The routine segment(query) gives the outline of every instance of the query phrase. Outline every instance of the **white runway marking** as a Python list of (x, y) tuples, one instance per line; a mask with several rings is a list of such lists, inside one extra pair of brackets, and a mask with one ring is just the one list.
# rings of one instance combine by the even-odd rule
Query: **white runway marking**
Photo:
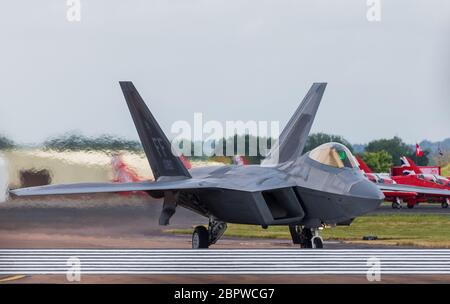
[(154, 250), (140, 249), (0, 249), (0, 275), (66, 274), (68, 269), (67, 260), (72, 257), (80, 259), (81, 275), (92, 274), (301, 274), (360, 274), (365, 275), (371, 266), (367, 264), (368, 258), (379, 258), (381, 274), (450, 274), (450, 250), (439, 249), (435, 250), (393, 249), (354, 249), (331, 250), (291, 249), (250, 249), (246, 250), (238, 249), (213, 249), (203, 250), (181, 249), (158, 249)]

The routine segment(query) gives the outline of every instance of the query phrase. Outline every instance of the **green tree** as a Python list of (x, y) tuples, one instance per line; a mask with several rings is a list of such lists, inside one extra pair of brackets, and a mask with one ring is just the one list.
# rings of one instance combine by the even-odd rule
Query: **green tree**
[(430, 160), (430, 151), (428, 150), (423, 150), (423, 155), (420, 157), (416, 156), (415, 151), (415, 149), (411, 154), (407, 155), (407, 156), (413, 160), (416, 165), (422, 166), (426, 166), (429, 164)]
[[(208, 152), (212, 153), (214, 158), (217, 156), (225, 156), (231, 163), (231, 157), (227, 157), (226, 154), (239, 155), (244, 156), (250, 164), (258, 164), (265, 158), (265, 154), (267, 151), (261, 151), (260, 146), (265, 140), (267, 149), (268, 151), (271, 147), (271, 138), (255, 136), (247, 134), (245, 135), (237, 135), (227, 138), (222, 138), (218, 140), (212, 140), (208, 142), (199, 142), (201, 141), (192, 142), (188, 140), (182, 140), (172, 143), (177, 147), (180, 152), (190, 149), (190, 154), (184, 155), (193, 160), (205, 160), (209, 159)], [(212, 148), (214, 151), (201, 151), (204, 153), (200, 156), (195, 154), (195, 145), (199, 145), (203, 150), (202, 146), (206, 143), (207, 149)], [(238, 142), (245, 144), (241, 148), (245, 148), (245, 151), (238, 151)], [(256, 152), (256, 155), (250, 155), (250, 152)], [(252, 149), (256, 149), (256, 151), (249, 149), (252, 145)], [(273, 138), (272, 142), (274, 142)]]
[(332, 142), (336, 142), (341, 143), (347, 147), (351, 152), (353, 152), (353, 148), (349, 141), (348, 141), (344, 138), (342, 136), (323, 133), (315, 133), (309, 135), (304, 148), (303, 153), (305, 153), (325, 143)]
[(415, 150), (410, 146), (403, 142), (401, 138), (396, 136), (391, 139), (382, 139), (374, 140), (369, 143), (365, 149), (366, 152), (374, 152), (385, 151), (392, 156), (393, 164), (397, 166), (401, 164), (400, 157), (403, 156), (407, 156), (414, 160), (418, 165), (424, 165), (428, 164), (429, 160), (428, 159), (429, 151), (425, 150), (423, 156), (416, 158), (415, 154)]
[[(245, 135), (235, 135), (226, 139), (224, 138), (221, 139), (216, 147), (216, 154), (218, 155), (228, 153), (232, 147), (234, 147), (233, 152), (234, 155), (239, 155), (243, 153), (238, 153), (238, 142), (244, 142), (244, 146), (245, 152), (242, 156), (246, 157), (250, 164), (258, 164), (266, 157), (263, 155), (269, 151), (260, 151), (260, 143), (265, 141), (267, 150), (270, 150), (271, 144), (275, 142), (275, 140), (265, 137), (261, 137), (247, 134)], [(250, 155), (250, 145), (252, 145), (255, 150), (256, 148), (256, 155)]]
[(103, 135), (93, 138), (78, 134), (73, 134), (69, 133), (58, 137), (52, 138), (44, 142), (43, 146), (47, 149), (51, 149), (60, 151), (69, 150), (75, 150), (73, 151), (82, 150), (120, 150), (139, 151), (143, 149), (139, 141), (126, 140), (116, 137), (109, 135)]
[(443, 152), (442, 155), (440, 155), (438, 154), (433, 156), (433, 160), (435, 165), (440, 166), (443, 168), (450, 164), (450, 151), (446, 152)]
[(371, 169), (375, 172), (388, 172), (392, 165), (392, 156), (387, 152), (383, 150), (375, 152), (367, 152), (367, 151), (362, 154), (362, 158)]
[(0, 135), (0, 150), (6, 149), (10, 149), (14, 147), (15, 145), (13, 141), (5, 137)]

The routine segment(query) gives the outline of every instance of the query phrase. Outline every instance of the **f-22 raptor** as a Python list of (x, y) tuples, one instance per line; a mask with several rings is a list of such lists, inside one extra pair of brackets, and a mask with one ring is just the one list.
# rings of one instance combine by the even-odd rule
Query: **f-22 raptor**
[(274, 225), (288, 226), (294, 243), (303, 248), (323, 248), (323, 241), (318, 231), (325, 226), (349, 225), (355, 217), (365, 214), (377, 208), (385, 197), (376, 185), (365, 178), (348, 148), (338, 143), (326, 143), (303, 155), (303, 150), (327, 83), (314, 83), (261, 165), (232, 165), (186, 169), (181, 159), (172, 151), (171, 144), (131, 81), (119, 82), (154, 176), (156, 181), (121, 183), (86, 183), (51, 185), (10, 190), (16, 196), (59, 195), (116, 192), (144, 191), (154, 198), (163, 198), (163, 206), (159, 221), (159, 225), (166, 225), (178, 206), (190, 209), (209, 219), (208, 228), (199, 225), (193, 230), (192, 241), (192, 248), (207, 248), (218, 241), (225, 231), (228, 223), (259, 225), (265, 228)]

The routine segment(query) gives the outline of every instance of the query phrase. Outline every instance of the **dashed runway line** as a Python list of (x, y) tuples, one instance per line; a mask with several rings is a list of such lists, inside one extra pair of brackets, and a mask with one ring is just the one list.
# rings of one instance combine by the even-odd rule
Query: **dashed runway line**
[(68, 270), (73, 271), (73, 259), (69, 262), (70, 258), (76, 258), (79, 263), (79, 268), (82, 275), (89, 274), (99, 275), (106, 274), (162, 274), (201, 274), (206, 275), (229, 274), (290, 274), (294, 275), (311, 274), (365, 274), (376, 266), (375, 262), (379, 262), (379, 268), (382, 274), (445, 274), (450, 275), (450, 250), (440, 249), (353, 249), (322, 250), (300, 249), (213, 249), (203, 250), (181, 249), (60, 249), (0, 249), (0, 275), (38, 275), (66, 274)]

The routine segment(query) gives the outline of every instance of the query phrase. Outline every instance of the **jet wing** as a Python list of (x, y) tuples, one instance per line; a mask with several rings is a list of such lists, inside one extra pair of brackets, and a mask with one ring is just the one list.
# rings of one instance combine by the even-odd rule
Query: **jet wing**
[(200, 180), (186, 179), (178, 180), (155, 182), (144, 182), (120, 183), (83, 183), (65, 184), (41, 186), (17, 189), (15, 190), (10, 190), (10, 193), (17, 196), (29, 196), (52, 195), (84, 194), (95, 193), (109, 193), (120, 192), (143, 191), (153, 191), (176, 190), (188, 189), (211, 188), (210, 184)]
[(238, 178), (233, 182), (224, 183), (214, 178), (202, 179), (188, 178), (190, 179), (180, 179), (176, 180), (149, 182), (151, 181), (124, 183), (84, 183), (64, 184), (40, 186), (10, 190), (10, 193), (16, 196), (31, 196), (54, 195), (86, 194), (97, 193), (110, 193), (140, 191), (171, 191), (197, 189), (223, 189), (244, 191), (249, 192), (253, 192), (269, 190), (295, 186), (295, 183), (279, 179), (269, 179), (269, 182), (265, 183), (262, 181), (257, 184), (245, 183), (245, 178)]
[(394, 197), (405, 198), (409, 198), (418, 196), (418, 194), (417, 192), (413, 192), (407, 191), (409, 192), (403, 191), (392, 191), (384, 190), (382, 191), (386, 198), (387, 197)]
[(450, 190), (443, 189), (429, 188), (415, 186), (411, 186), (399, 184), (377, 184), (378, 187), (383, 191), (389, 191), (410, 192), (415, 192), (419, 194), (423, 194), (437, 196), (446, 196), (450, 197)]

